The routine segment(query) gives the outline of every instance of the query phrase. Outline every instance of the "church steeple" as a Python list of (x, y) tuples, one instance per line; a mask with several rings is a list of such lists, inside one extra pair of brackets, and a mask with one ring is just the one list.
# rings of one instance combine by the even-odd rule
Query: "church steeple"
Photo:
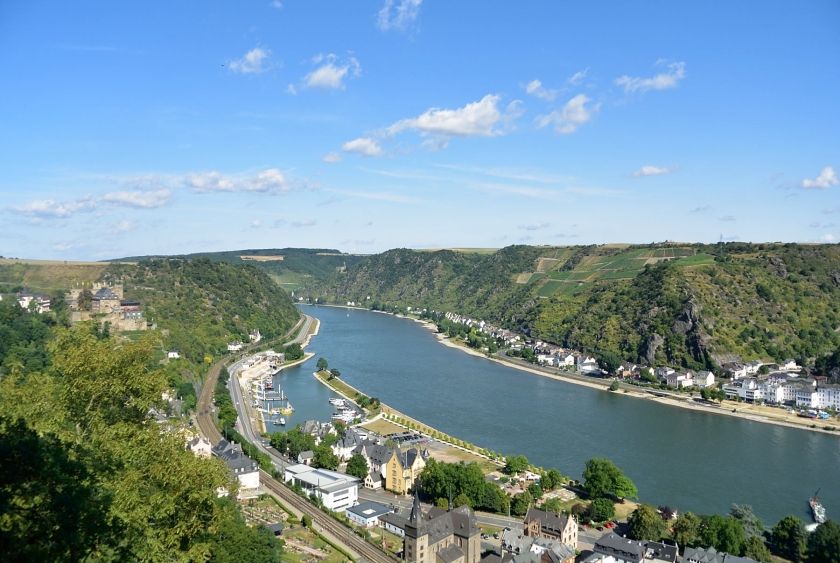
[(416, 538), (422, 535), (421, 529), (423, 522), (422, 520), (423, 516), (419, 496), (419, 492), (415, 490), (413, 502), (406, 527), (405, 532), (408, 537)]

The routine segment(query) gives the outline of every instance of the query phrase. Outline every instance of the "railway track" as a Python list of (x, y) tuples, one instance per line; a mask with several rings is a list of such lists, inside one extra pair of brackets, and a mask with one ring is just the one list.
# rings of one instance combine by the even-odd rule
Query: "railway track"
[(383, 551), (359, 537), (350, 529), (323, 512), (304, 499), (299, 496), (293, 491), (264, 471), (261, 471), (261, 483), (270, 491), (275, 494), (291, 507), (310, 516), (313, 522), (321, 529), (329, 533), (361, 557), (362, 561), (374, 563), (394, 563), (395, 559), (390, 556)]

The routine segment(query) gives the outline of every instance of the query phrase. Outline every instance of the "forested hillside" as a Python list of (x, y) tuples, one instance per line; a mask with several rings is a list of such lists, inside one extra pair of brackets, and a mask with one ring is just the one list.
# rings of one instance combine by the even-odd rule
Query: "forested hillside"
[(250, 265), (233, 265), (204, 258), (191, 260), (172, 259), (144, 260), (135, 265), (114, 264), (103, 275), (103, 279), (123, 283), (125, 295), (142, 302), (147, 319), (166, 332), (164, 339), (167, 346), (179, 350), (188, 360), (201, 363), (206, 355), (217, 356), (225, 351), (227, 343), (235, 339), (247, 341), (249, 331), (259, 329), (265, 339), (284, 334), (294, 325), (299, 316), (287, 293), (271, 280), (267, 274)]
[(247, 527), (234, 502), (218, 498), (216, 488), (230, 486), (234, 481), (222, 461), (198, 459), (185, 449), (183, 436), (165, 432), (146, 418), (148, 409), (159, 402), (167, 381), (154, 360), (154, 334), (134, 342), (105, 336), (88, 322), (69, 329), (54, 325), (51, 314), (28, 313), (9, 300), (0, 301), (0, 425), (0, 515), (0, 552), (7, 561), (234, 561), (237, 553), (248, 552), (254, 561), (280, 561), (281, 546), (267, 530)]
[(840, 348), (840, 249), (837, 245), (753, 244), (732, 243), (715, 245), (683, 245), (556, 247), (512, 246), (489, 254), (448, 251), (427, 252), (399, 249), (372, 256), (349, 269), (348, 274), (316, 291), (315, 296), (328, 300), (433, 308), (477, 316), (558, 344), (647, 363), (713, 367), (728, 360), (804, 358), (822, 357)]

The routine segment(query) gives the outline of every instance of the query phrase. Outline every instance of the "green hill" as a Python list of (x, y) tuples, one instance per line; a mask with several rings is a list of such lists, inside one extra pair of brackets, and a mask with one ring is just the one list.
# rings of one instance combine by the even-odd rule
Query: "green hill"
[[(294, 291), (324, 280), (332, 280), (340, 272), (363, 260), (364, 255), (346, 254), (334, 249), (313, 249), (284, 248), (280, 249), (249, 249), (189, 254), (169, 257), (186, 259), (205, 258), (212, 260), (234, 264), (250, 264), (266, 272), (287, 291)], [(120, 259), (126, 261), (134, 261), (146, 259), (163, 258), (162, 256), (142, 256)]]
[(234, 339), (246, 340), (249, 332), (257, 328), (267, 338), (284, 334), (295, 324), (299, 315), (287, 293), (271, 280), (265, 272), (248, 265), (236, 265), (201, 258), (190, 260), (170, 259), (144, 260), (135, 265), (113, 264), (102, 275), (103, 280), (123, 283), (125, 296), (142, 301), (146, 318), (168, 334), (165, 339), (167, 347), (178, 349), (190, 361), (201, 362), (206, 354), (215, 356), (225, 351), (227, 343)]
[(715, 245), (672, 244), (643, 246), (619, 245), (565, 247), (512, 246), (490, 253), (468, 253), (443, 250), (434, 252), (399, 249), (368, 257), (349, 269), (347, 274), (321, 286), (316, 296), (329, 300), (432, 308), (472, 315), (525, 331), (544, 340), (594, 352), (613, 353), (630, 360), (695, 367), (712, 366), (737, 358), (811, 358), (832, 352), (840, 346), (840, 248), (836, 245), (761, 244), (730, 243)]

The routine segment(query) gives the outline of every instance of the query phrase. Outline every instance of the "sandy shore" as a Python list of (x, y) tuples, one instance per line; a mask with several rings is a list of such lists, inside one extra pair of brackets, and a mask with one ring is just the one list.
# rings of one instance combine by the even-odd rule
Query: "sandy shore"
[[(689, 398), (684, 399), (656, 396), (644, 391), (623, 386), (621, 390), (615, 393), (621, 396), (653, 401), (670, 406), (713, 414), (734, 417), (755, 422), (759, 422), (814, 432), (819, 432), (840, 437), (840, 427), (834, 431), (809, 427), (813, 424), (827, 425), (827, 421), (818, 421), (793, 417), (782, 419), (755, 412), (744, 412), (759, 408), (748, 404), (725, 401), (720, 407), (708, 406), (691, 402)], [(542, 369), (528, 367), (496, 357), (490, 357), (474, 349), (454, 343), (447, 337), (437, 332), (435, 323), (405, 315), (374, 311), (417, 322), (434, 333), (439, 343), (471, 355), (531, 374), (600, 390), (608, 390), (612, 380), (596, 380), (588, 381), (579, 377), (549, 372)], [(341, 308), (368, 310), (361, 307), (351, 307), (339, 305), (320, 305)]]

